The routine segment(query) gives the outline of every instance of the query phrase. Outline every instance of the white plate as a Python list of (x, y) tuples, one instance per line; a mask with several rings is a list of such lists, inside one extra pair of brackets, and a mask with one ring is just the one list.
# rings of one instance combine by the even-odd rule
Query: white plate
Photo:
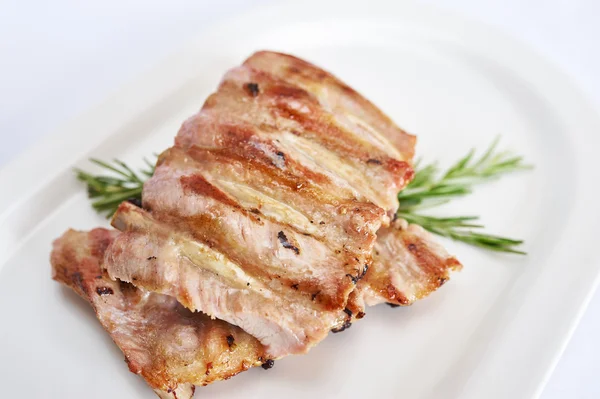
[(434, 296), (409, 308), (376, 307), (349, 331), (330, 337), (307, 355), (283, 359), (269, 372), (257, 368), (226, 382), (199, 389), (197, 397), (260, 398), (270, 397), (385, 398), (527, 398), (536, 397), (568, 339), (597, 282), (600, 266), (597, 245), (599, 214), (595, 203), (600, 172), (596, 163), (600, 123), (594, 111), (566, 77), (526, 47), (477, 24), (419, 6), (380, 1), (307, 2), (281, 4), (228, 21), (64, 129), (0, 172), (0, 369), (3, 397), (54, 398), (113, 398), (154, 397), (140, 378), (129, 373), (120, 353), (82, 300), (50, 280), (49, 243), (69, 227), (87, 229), (107, 222), (92, 212), (82, 187), (73, 179), (72, 165), (89, 167), (87, 157), (118, 158), (137, 165), (142, 157), (169, 146), (182, 120), (197, 110), (225, 71), (255, 50), (269, 48), (302, 56), (337, 74), (389, 113), (400, 125), (419, 136), (418, 153), (428, 159), (451, 161), (473, 146), (481, 148), (501, 133), (504, 144), (525, 155), (536, 169), (480, 188), (473, 196), (457, 203), (447, 211), (482, 215), (490, 231), (526, 239), (527, 257), (494, 255), (451, 242), (444, 242), (465, 263), (465, 269)]

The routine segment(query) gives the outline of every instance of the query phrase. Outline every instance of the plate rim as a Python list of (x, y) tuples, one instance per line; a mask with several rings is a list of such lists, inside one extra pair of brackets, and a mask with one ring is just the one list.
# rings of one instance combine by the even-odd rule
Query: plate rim
[[(156, 66), (129, 84), (123, 86), (95, 107), (47, 135), (34, 146), (19, 155), (0, 169), (0, 187), (11, 187), (14, 197), (0, 197), (0, 238), (4, 229), (16, 226), (11, 219), (22, 210), (22, 206), (53, 179), (80, 159), (85, 157), (104, 140), (110, 140), (114, 133), (111, 129), (96, 134), (90, 139), (79, 134), (89, 119), (98, 118), (107, 113), (113, 115), (113, 124), (119, 126), (119, 120), (125, 121), (131, 113), (147, 108), (155, 99), (175, 89), (178, 83), (193, 76), (193, 56), (188, 61), (189, 65), (181, 66), (182, 75), (172, 81), (159, 79), (155, 86), (147, 87), (145, 83), (171, 69), (180, 54), (193, 52), (202, 53), (204, 39), (218, 36), (233, 26), (238, 26), (245, 20), (267, 20), (280, 13), (297, 13), (300, 18), (310, 9), (317, 9), (306, 4), (318, 5), (323, 16), (333, 12), (345, 15), (361, 15), (356, 12), (370, 12), (369, 17), (395, 16), (408, 13), (430, 18), (432, 23), (440, 24), (439, 29), (452, 31), (456, 40), (463, 39), (493, 57), (505, 60), (511, 59), (510, 64), (528, 75), (536, 86), (543, 82), (548, 85), (543, 94), (551, 94), (552, 103), (560, 103), (560, 109), (573, 120), (586, 127), (580, 136), (598, 144), (598, 139), (589, 136), (600, 127), (600, 118), (593, 104), (573, 80), (552, 62), (546, 59), (523, 43), (485, 24), (431, 6), (404, 1), (400, 2), (377, 0), (369, 2), (370, 11), (365, 11), (364, 5), (358, 0), (335, 0), (323, 4), (316, 0), (308, 0), (299, 11), (292, 1), (270, 4), (221, 20), (215, 25), (205, 30), (188, 44), (161, 61)], [(558, 345), (552, 357), (544, 360), (543, 373), (538, 373), (538, 382), (522, 391), (523, 397), (539, 397), (569, 341), (600, 281), (600, 265), (597, 258), (588, 260), (594, 263), (592, 270), (594, 275), (591, 281), (578, 281), (581, 289), (567, 307), (573, 312), (563, 318), (568, 321), (568, 327), (554, 337)], [(600, 176), (600, 171), (593, 171), (592, 145), (588, 142), (584, 145), (581, 138), (573, 143), (580, 159), (577, 165), (579, 188), (585, 193), (578, 198), (576, 206), (579, 210), (591, 209), (593, 190), (580, 183)], [(579, 211), (571, 220), (580, 219), (581, 226), (587, 226), (598, 219), (600, 214), (597, 210), (586, 224)], [(44, 171), (44, 178), (40, 178), (39, 170), (33, 171), (29, 166), (36, 163), (53, 165)], [(26, 226), (34, 227), (44, 221), (26, 220), (19, 230), (27, 231)], [(128, 94), (136, 98), (136, 104), (118, 100)], [(115, 114), (115, 104), (127, 104), (124, 108)], [(543, 289), (531, 294), (544, 299)], [(72, 155), (68, 157), (57, 156), (60, 152), (69, 151)], [(15, 240), (21, 243), (28, 235), (22, 235)], [(498, 359), (496, 363), (505, 364), (507, 360)], [(472, 32), (482, 33), (477, 37), (471, 37)], [(144, 101), (138, 101), (143, 96), (139, 93), (146, 93)], [(0, 256), (0, 269), (5, 262)], [(520, 310), (531, 313), (530, 309)]]

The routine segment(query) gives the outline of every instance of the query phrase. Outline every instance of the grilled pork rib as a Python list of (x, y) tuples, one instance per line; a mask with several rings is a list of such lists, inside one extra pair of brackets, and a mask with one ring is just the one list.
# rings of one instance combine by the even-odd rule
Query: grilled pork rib
[[(306, 351), (325, 337), (329, 331), (341, 328), (348, 322), (348, 297), (371, 264), (377, 229), (387, 224), (398, 205), (397, 194), (414, 175), (410, 163), (414, 138), (401, 130), (366, 100), (328, 73), (294, 57), (263, 51), (250, 57), (243, 65), (228, 72), (216, 92), (208, 98), (200, 112), (184, 123), (177, 137), (175, 146), (161, 155), (154, 176), (144, 185), (143, 210), (124, 203), (113, 218), (113, 225), (124, 232), (108, 250), (105, 263), (110, 276), (149, 290), (174, 296), (185, 306), (239, 326), (260, 340), (273, 358)], [(153, 256), (155, 260), (144, 263), (139, 260)]]
[[(92, 305), (100, 322), (123, 352), (131, 371), (142, 376), (162, 399), (192, 398), (195, 385), (204, 385), (230, 377), (249, 368), (267, 362), (264, 347), (255, 338), (236, 327), (222, 321), (212, 319), (201, 313), (191, 313), (170, 296), (143, 291), (127, 283), (111, 280), (101, 266), (106, 249), (119, 233), (100, 228), (87, 232), (68, 231), (55, 241), (51, 259), (54, 279), (71, 288)], [(438, 245), (431, 241), (431, 235), (418, 226), (409, 226), (403, 221), (397, 221), (381, 235), (376, 243), (372, 277), (363, 279), (360, 283), (357, 301), (371, 305), (382, 302), (406, 305), (431, 293), (448, 278), (449, 271), (460, 266)], [(392, 280), (394, 289), (387, 289)], [(407, 236), (398, 241), (397, 236)], [(153, 261), (146, 258), (142, 262)]]
[(409, 225), (405, 220), (398, 219), (388, 227), (380, 228), (374, 249), (373, 260), (373, 266), (366, 275), (358, 284), (356, 294), (360, 303), (370, 307), (385, 302), (394, 305), (409, 305), (417, 300), (425, 297), (443, 285), (450, 277), (450, 272), (462, 269), (462, 265), (441, 246), (434, 239), (433, 235), (417, 225)]
[(143, 209), (124, 202), (112, 220), (121, 233), (98, 229), (88, 233), (69, 231), (55, 242), (52, 258), (53, 277), (76, 291), (93, 306), (100, 321), (124, 353), (132, 372), (142, 375), (161, 398), (190, 398), (194, 387), (223, 379), (268, 360), (293, 353), (303, 353), (326, 336), (329, 330), (340, 331), (364, 315), (364, 307), (383, 302), (406, 306), (439, 288), (460, 265), (421, 228), (401, 220), (389, 221), (398, 204), (396, 194), (411, 180), (414, 137), (405, 133), (368, 101), (327, 72), (292, 56), (262, 51), (227, 73), (217, 92), (208, 98), (202, 110), (183, 124), (174, 146), (160, 155), (155, 174), (144, 186)]
[(98, 228), (88, 232), (68, 231), (60, 238), (55, 241), (51, 258), (53, 278), (71, 288), (91, 305), (102, 325), (123, 352), (130, 371), (142, 376), (159, 397), (173, 399), (188, 399), (192, 397), (195, 385), (203, 385), (230, 377), (253, 366), (259, 365), (266, 361), (263, 346), (254, 338), (237, 327), (219, 320), (213, 320), (201, 313), (193, 313), (181, 306), (173, 297), (144, 291), (129, 284), (111, 280), (100, 267), (106, 249), (119, 232)]

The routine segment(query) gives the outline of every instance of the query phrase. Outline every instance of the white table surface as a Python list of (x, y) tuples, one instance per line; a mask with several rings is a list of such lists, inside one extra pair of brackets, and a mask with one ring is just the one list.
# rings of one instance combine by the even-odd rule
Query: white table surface
[[(151, 0), (104, 0), (93, 3), (74, 0), (24, 0), (20, 1), (0, 0), (0, 139), (0, 167), (66, 121), (100, 101), (120, 86), (177, 48), (217, 19), (274, 0), (226, 0), (216, 1), (182, 0), (159, 1)], [(600, 23), (600, 0), (420, 0), (490, 24), (529, 44), (570, 74), (596, 105), (600, 104)], [(600, 399), (600, 368), (597, 361), (600, 357), (600, 291), (595, 296), (542, 395), (542, 399)]]

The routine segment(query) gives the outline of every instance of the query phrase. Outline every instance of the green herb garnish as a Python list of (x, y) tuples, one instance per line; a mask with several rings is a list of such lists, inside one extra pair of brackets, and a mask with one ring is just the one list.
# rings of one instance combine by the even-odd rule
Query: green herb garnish
[(438, 167), (435, 163), (420, 167), (417, 162), (415, 177), (411, 183), (398, 194), (400, 205), (397, 215), (411, 223), (418, 224), (430, 232), (479, 247), (495, 251), (525, 254), (516, 248), (524, 241), (478, 232), (484, 227), (476, 222), (480, 217), (474, 216), (436, 217), (423, 214), (420, 211), (446, 204), (451, 200), (471, 193), (474, 185), (494, 180), (505, 174), (532, 168), (524, 162), (523, 157), (513, 155), (509, 152), (496, 150), (499, 141), (497, 137), (482, 156), (476, 159), (475, 150), (471, 150), (468, 154), (452, 165), (445, 173), (441, 174)]

